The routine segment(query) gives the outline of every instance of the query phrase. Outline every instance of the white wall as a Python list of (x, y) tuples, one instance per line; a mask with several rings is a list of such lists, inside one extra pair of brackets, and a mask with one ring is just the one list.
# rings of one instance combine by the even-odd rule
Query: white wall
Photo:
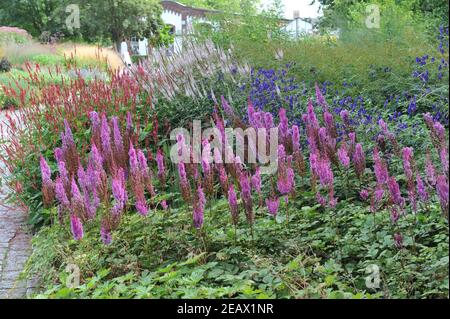
[[(299, 35), (306, 34), (304, 33), (308, 34), (312, 32), (313, 30), (312, 24), (303, 20), (299, 19), (298, 22), (298, 31)], [(293, 21), (289, 23), (286, 27), (286, 30), (292, 34), (294, 37), (296, 34), (296, 22), (294, 19)]]
[(181, 14), (178, 14), (174, 12), (164, 10), (161, 17), (164, 23), (174, 25), (175, 27), (176, 34), (181, 34), (182, 32), (182, 18)]

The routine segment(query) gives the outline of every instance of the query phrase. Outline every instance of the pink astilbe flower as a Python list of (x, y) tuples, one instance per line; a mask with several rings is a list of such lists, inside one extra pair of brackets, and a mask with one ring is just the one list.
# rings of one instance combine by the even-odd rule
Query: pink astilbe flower
[(282, 142), (282, 143), (286, 143), (288, 139), (290, 134), (289, 130), (288, 119), (286, 114), (286, 110), (284, 108), (280, 108), (279, 111), (279, 118), (280, 122), (278, 128), (279, 132), (279, 136)]
[(90, 158), (90, 162), (91, 162), (95, 170), (99, 170), (103, 169), (103, 158), (100, 153), (98, 149), (94, 143), (91, 148)]
[(269, 214), (270, 214), (275, 217), (278, 213), (279, 205), (279, 198), (273, 197), (274, 198), (269, 198), (265, 200), (266, 204)]
[(112, 172), (113, 168), (113, 161), (112, 154), (111, 139), (110, 128), (105, 114), (102, 115), (101, 126), (101, 142), (102, 156), (109, 171), (110, 172)]
[(349, 126), (350, 124), (350, 118), (348, 110), (343, 110), (340, 112), (340, 116), (342, 120), (345, 125), (345, 126)]
[[(61, 178), (67, 191), (70, 186), (69, 183), (70, 183), (69, 178), (69, 173), (67, 169), (66, 168), (66, 163), (63, 161), (57, 163), (59, 175)], [(71, 191), (67, 192), (70, 193), (70, 192)]]
[(156, 195), (152, 180), (153, 176), (151, 169), (148, 166), (146, 157), (142, 150), (138, 150), (137, 155), (139, 168), (142, 179), (142, 180), (147, 191), (150, 195), (152, 198)]
[(234, 113), (232, 109), (224, 97), (225, 96), (221, 96), (222, 106), (223, 109), (226, 115), (232, 118), (233, 116), (234, 118)]
[(319, 204), (323, 207), (327, 207), (327, 199), (320, 194), (320, 192), (317, 192), (316, 195), (316, 199)]
[(206, 202), (206, 198), (204, 194), (203, 189), (201, 185), (197, 188), (196, 197), (196, 198), (194, 202), (193, 221), (194, 227), (197, 229), (201, 229), (203, 225), (204, 221), (204, 211)]
[(257, 167), (254, 174), (251, 179), (253, 189), (259, 194), (261, 193), (261, 187), (262, 185), (261, 180), (260, 169), (261, 168)]
[(60, 162), (64, 161), (64, 156), (61, 148), (55, 148), (54, 153), (54, 157), (55, 155), (56, 162)]
[(448, 219), (449, 215), (449, 184), (447, 178), (443, 175), (441, 175), (437, 177), (436, 186), (436, 190), (440, 201), (443, 214), (446, 219)]
[(40, 166), (42, 182), (42, 187), (43, 201), (45, 206), (49, 206), (52, 202), (54, 199), (55, 194), (54, 193), (54, 184), (51, 178), (51, 172), (50, 168), (42, 155), (40, 158)]
[(92, 131), (92, 141), (96, 146), (100, 148), (101, 146), (101, 122), (98, 113), (94, 111), (92, 111), (91, 113), (90, 111), (90, 116)]
[(413, 178), (412, 158), (413, 156), (413, 149), (409, 147), (405, 147), (402, 151), (403, 165), (403, 169), (404, 167), (405, 174), (408, 180), (412, 180)]
[(147, 205), (145, 200), (139, 199), (137, 199), (136, 202), (135, 206), (137, 210), (137, 211), (140, 215), (145, 217), (146, 216), (148, 215), (149, 209)]
[(68, 209), (70, 207), (70, 203), (65, 189), (64, 184), (61, 178), (61, 177), (58, 176), (56, 179), (55, 184), (55, 195), (56, 199), (60, 202), (64, 209)]
[(113, 129), (113, 146), (112, 144), (113, 154), (114, 160), (116, 165), (118, 165), (123, 168), (127, 167), (126, 166), (126, 155), (123, 142), (122, 136), (119, 125), (118, 119), (115, 115), (111, 120), (112, 125)]
[(417, 201), (416, 197), (414, 177), (413, 168), (413, 149), (408, 147), (406, 147), (402, 149), (403, 168), (407, 179), (408, 196), (411, 203), (413, 207), (413, 211), (416, 211)]
[(400, 214), (397, 208), (398, 207), (392, 206), (391, 209), (390, 217), (392, 224), (396, 224), (400, 218)]
[(202, 168), (204, 174), (207, 175), (210, 173), (211, 168), (210, 163), (211, 149), (209, 141), (205, 139), (202, 142), (203, 149), (202, 156), (201, 164)]
[(214, 158), (215, 166), (219, 176), (219, 180), (221, 187), (223, 191), (226, 196), (228, 195), (228, 184), (229, 184), (228, 180), (228, 176), (225, 167), (222, 160), (222, 156), (219, 150), (216, 148), (214, 151)]
[(132, 143), (130, 143), (129, 157), (131, 178), (131, 183), (135, 197), (135, 205), (137, 210), (140, 215), (144, 216), (148, 216), (148, 208), (146, 202), (144, 191), (144, 183), (142, 174), (139, 165), (138, 159), (134, 147)]
[(419, 195), (420, 200), (423, 202), (427, 202), (429, 198), (429, 195), (427, 191), (424, 183), (419, 173), (420, 172), (416, 172), (416, 177), (417, 191)]
[(72, 195), (71, 202), (71, 208), (72, 214), (76, 214), (76, 215), (81, 217), (84, 220), (88, 218), (84, 199), (82, 196), (77, 184), (74, 178), (73, 177), (71, 184), (71, 191)]
[(103, 223), (102, 224), (100, 232), (101, 239), (105, 246), (106, 245), (110, 245), (112, 241), (112, 237), (110, 228), (108, 226)]
[(214, 172), (212, 168), (212, 164), (211, 147), (209, 141), (206, 139), (202, 142), (203, 148), (201, 164), (204, 175), (204, 183), (203, 181), (205, 191), (210, 197), (214, 192)]
[(335, 159), (336, 157), (336, 139), (331, 137), (328, 133), (326, 128), (322, 127), (318, 130), (320, 145), (320, 149), (324, 152), (325, 152), (327, 157), (331, 160), (336, 163)]
[(328, 109), (328, 105), (317, 83), (315, 83), (315, 87), (316, 97), (317, 101), (322, 108), (325, 113)]
[(119, 215), (114, 217), (119, 217), (122, 213), (127, 201), (128, 201), (128, 197), (126, 189), (126, 186), (125, 175), (124, 171), (121, 167), (117, 172), (115, 177), (112, 178), (111, 187), (112, 185), (112, 192), (113, 196), (116, 201), (114, 212)]
[(320, 182), (323, 187), (327, 187), (333, 184), (334, 178), (333, 171), (332, 173), (331, 164), (327, 157), (322, 157), (317, 159), (315, 170), (315, 175), (319, 178)]
[(396, 233), (395, 235), (394, 233), (394, 244), (397, 249), (402, 249), (403, 247), (403, 237), (400, 233)]
[(364, 189), (365, 190), (361, 190), (360, 193), (360, 198), (364, 201), (366, 201), (368, 199), (369, 195), (369, 194), (368, 190)]
[(375, 212), (377, 208), (381, 203), (383, 199), (385, 192), (384, 188), (382, 186), (378, 185), (372, 197), (371, 207), (371, 211), (374, 212)]
[(328, 112), (324, 112), (323, 116), (328, 135), (333, 138), (336, 138), (337, 136), (337, 130), (334, 122), (334, 118), (332, 114)]
[(70, 217), (71, 224), (71, 228), (72, 234), (74, 239), (78, 241), (82, 239), (84, 235), (83, 226), (81, 221), (79, 217), (78, 218), (75, 214), (71, 214)]
[(158, 176), (163, 186), (165, 185), (165, 175), (166, 175), (164, 163), (164, 155), (162, 150), (160, 148), (157, 152), (156, 159), (158, 172)]
[(445, 130), (444, 126), (440, 123), (439, 122), (435, 122), (433, 126), (437, 139), (438, 140), (440, 145), (445, 145), (446, 138), (445, 135)]
[(248, 175), (246, 172), (241, 172), (240, 176), (239, 177), (239, 181), (241, 189), (241, 196), (246, 214), (247, 221), (249, 224), (253, 224), (254, 220), (253, 210), (253, 206), (251, 192), (251, 187)]
[(79, 159), (76, 147), (71, 129), (67, 120), (64, 120), (65, 132), (61, 133), (62, 145), (62, 153), (67, 169), (70, 174), (75, 174), (77, 170), (79, 162)]
[(385, 185), (388, 180), (388, 171), (386, 166), (383, 162), (381, 158), (377, 147), (375, 147), (373, 152), (374, 164), (374, 169), (377, 182), (380, 185)]
[(129, 155), (129, 159), (130, 169), (131, 174), (136, 174), (138, 175), (140, 171), (139, 164), (136, 151), (132, 143), (130, 143)]
[(286, 195), (292, 192), (294, 187), (294, 178), (293, 180), (294, 173), (290, 165), (291, 160), (288, 161), (285, 151), (284, 145), (279, 145), (278, 150), (278, 177), (277, 186), (278, 190), (281, 194)]
[(237, 199), (237, 196), (233, 185), (231, 185), (229, 186), (228, 195), (228, 201), (230, 209), (233, 225), (237, 225), (239, 217), (239, 211)]
[(274, 121), (273, 116), (270, 112), (266, 112), (265, 114), (264, 112), (264, 119), (265, 127), (268, 131), (269, 130), (274, 127)]
[(160, 204), (163, 210), (166, 211), (169, 209), (169, 205), (168, 205), (166, 200), (162, 200)]
[(423, 113), (424, 120), (426, 124), (429, 129), (433, 128), (434, 124), (434, 122), (433, 118), (430, 113), (425, 113), (424, 115)]
[(247, 111), (248, 119), (250, 126), (257, 128), (258, 127), (255, 121), (255, 110), (250, 98), (248, 100), (247, 107)]
[(90, 196), (91, 192), (95, 194), (95, 188), (93, 191), (90, 185), (90, 180), (87, 175), (83, 167), (80, 165), (77, 172), (78, 182), (81, 188), (81, 190), (83, 195), (84, 205), (86, 210), (86, 214), (88, 219), (92, 219), (95, 217), (97, 206), (98, 208), (98, 203), (96, 200), (94, 195), (94, 203), (92, 203)]
[(363, 150), (361, 143), (357, 143), (355, 147), (355, 150), (353, 156), (353, 161), (355, 169), (356, 174), (360, 179), (363, 175), (365, 170), (366, 165), (366, 161), (365, 154)]
[(299, 129), (297, 125), (293, 125), (292, 128), (292, 144), (293, 152), (299, 152), (300, 150), (300, 134)]
[(340, 162), (344, 168), (348, 169), (350, 165), (350, 159), (348, 155), (347, 150), (345, 143), (342, 143), (340, 148), (338, 150), (338, 157)]
[(127, 131), (131, 131), (133, 129), (133, 125), (132, 116), (130, 112), (127, 112), (126, 117), (126, 127)]
[(190, 191), (190, 186), (188, 181), (186, 172), (185, 165), (182, 161), (178, 165), (178, 171), (180, 183), (180, 187), (182, 196), (186, 203), (189, 203), (191, 198)]
[(311, 100), (309, 100), (308, 103), (307, 109), (307, 113), (302, 116), (302, 118), (306, 125), (307, 141), (308, 139), (309, 146), (312, 152), (316, 151), (316, 150), (318, 146), (318, 137), (319, 123), (315, 114), (313, 105)]
[(393, 203), (397, 205), (401, 208), (403, 208), (405, 203), (405, 201), (402, 196), (401, 193), (399, 185), (397, 182), (396, 178), (392, 176), (393, 177), (388, 178), (388, 182), (387, 183), (388, 187)]

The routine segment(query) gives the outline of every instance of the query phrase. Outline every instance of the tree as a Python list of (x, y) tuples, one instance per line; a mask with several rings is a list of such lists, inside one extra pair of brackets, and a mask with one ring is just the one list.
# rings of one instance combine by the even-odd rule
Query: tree
[(343, 28), (351, 18), (350, 11), (356, 6), (363, 4), (393, 5), (405, 8), (417, 18), (424, 18), (430, 20), (431, 27), (434, 28), (436, 24), (444, 23), (448, 24), (449, 6), (448, 1), (438, 0), (397, 0), (393, 1), (387, 0), (318, 0), (312, 0), (312, 4), (319, 2), (323, 10), (323, 16), (320, 22), (321, 26), (327, 28)]
[(194, 7), (199, 8), (213, 9), (225, 12), (234, 13), (242, 13), (246, 10), (246, 6), (251, 3), (254, 8), (259, 4), (259, 0), (247, 1), (249, 0), (181, 0), (180, 3), (190, 6)]
[(44, 31), (48, 31), (56, 29), (59, 27), (55, 13), (64, 1), (58, 0), (1, 0), (2, 4), (0, 10), (0, 25), (11, 26), (22, 28), (28, 31), (32, 36), (39, 36)]
[(73, 0), (2, 0), (2, 7), (0, 14), (0, 24), (20, 27), (27, 30), (34, 36), (39, 36), (45, 31), (52, 33), (62, 32), (66, 38), (75, 37), (80, 37), (88, 41), (97, 41), (101, 39), (108, 39), (115, 43), (118, 50), (122, 40), (135, 36), (140, 38), (145, 37), (154, 45), (159, 43), (162, 38), (161, 34), (165, 29), (161, 17), (162, 9), (158, 0), (78, 0), (75, 4), (79, 14), (80, 28), (74, 28), (66, 24), (66, 20), (70, 14), (69, 6), (73, 4)]
[(80, 32), (86, 40), (94, 40), (100, 38), (108, 38), (115, 44), (117, 49), (120, 49), (120, 44), (123, 40), (134, 36), (139, 38), (146, 37), (153, 44), (158, 43), (160, 37), (160, 33), (164, 28), (164, 24), (161, 18), (162, 9), (158, 0), (80, 0)]

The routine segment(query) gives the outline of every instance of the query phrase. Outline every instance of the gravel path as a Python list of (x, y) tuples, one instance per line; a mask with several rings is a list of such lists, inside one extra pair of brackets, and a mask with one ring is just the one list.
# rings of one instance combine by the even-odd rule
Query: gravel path
[[(26, 223), (27, 219), (27, 214), (24, 210), (6, 203), (5, 198), (7, 195), (4, 187), (0, 187), (0, 299), (11, 298), (24, 298), (31, 290), (33, 285), (32, 281), (24, 280), (20, 280), (19, 277), (31, 252), (31, 235)], [(0, 112), (0, 122), (4, 122), (4, 111)]]

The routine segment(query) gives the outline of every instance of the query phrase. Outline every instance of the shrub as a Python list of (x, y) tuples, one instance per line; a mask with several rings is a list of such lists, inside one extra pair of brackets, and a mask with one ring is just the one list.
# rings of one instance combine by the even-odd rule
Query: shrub
[(4, 26), (0, 27), (0, 44), (7, 44), (12, 42), (13, 43), (22, 44), (27, 42), (31, 40), (33, 38), (24, 30), (19, 28), (13, 27), (7, 27)]
[(9, 72), (11, 70), (12, 66), (10, 62), (5, 57), (0, 59), (0, 72)]

